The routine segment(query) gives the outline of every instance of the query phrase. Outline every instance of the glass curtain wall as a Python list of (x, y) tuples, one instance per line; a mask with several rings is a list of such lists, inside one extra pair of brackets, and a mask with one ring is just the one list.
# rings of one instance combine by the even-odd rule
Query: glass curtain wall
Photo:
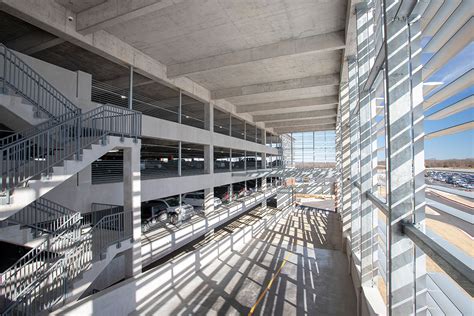
[(307, 132), (293, 133), (288, 136), (292, 139), (291, 148), (290, 164), (297, 168), (335, 167), (335, 131), (314, 131), (312, 132)]

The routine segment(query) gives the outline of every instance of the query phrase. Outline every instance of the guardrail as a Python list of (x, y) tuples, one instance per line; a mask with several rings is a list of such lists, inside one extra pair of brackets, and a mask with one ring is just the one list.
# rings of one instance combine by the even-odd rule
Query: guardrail
[(36, 106), (36, 113), (44, 113), (49, 117), (58, 121), (57, 118), (62, 117), (67, 114), (66, 119), (73, 117), (80, 114), (80, 109), (76, 106), (52, 85), (12, 51), (2, 44), (0, 44), (0, 77), (1, 87), (5, 93), (8, 88), (12, 89), (17, 93)]
[(42, 231), (51, 234), (57, 231), (70, 217), (74, 216), (77, 212), (74, 211), (54, 202), (44, 198), (40, 198), (18, 212), (8, 218), (8, 221), (27, 226), (34, 229), (36, 238), (38, 235), (39, 231)]
[[(406, 222), (401, 222), (402, 228), (402, 232), (409, 238), (444, 271), (448, 275), (471, 296), (474, 296), (474, 276), (469, 266), (457, 258), (413, 224), (405, 221)], [(390, 218), (390, 210), (387, 204), (369, 191), (360, 193), (373, 203), (372, 204), (383, 212), (387, 218)], [(354, 181), (353, 186), (360, 189), (360, 184)]]
[(109, 105), (104, 105), (90, 111), (59, 123), (33, 135), (19, 140), (0, 149), (0, 156), (3, 162), (0, 166), (1, 188), (8, 201), (11, 191), (36, 176), (51, 173), (53, 166), (75, 155), (79, 158), (83, 149), (99, 140), (104, 140), (107, 135), (133, 138), (137, 139), (141, 134), (141, 113), (139, 112)]
[(47, 269), (42, 269), (40, 273), (36, 273), (36, 277), (33, 282), (26, 284), (17, 282), (12, 286), (10, 283), (8, 289), (14, 289), (15, 296), (8, 300), (13, 302), (6, 310), (2, 312), (2, 315), (36, 315), (57, 305), (67, 297), (68, 289), (72, 284), (73, 280), (89, 268), (91, 263), (102, 259), (103, 252), (110, 246), (132, 237), (132, 212), (122, 212), (104, 216), (86, 233), (79, 238), (74, 240), (74, 244), (65, 247), (63, 252), (56, 252), (52, 253), (56, 261), (47, 260), (41, 265)]

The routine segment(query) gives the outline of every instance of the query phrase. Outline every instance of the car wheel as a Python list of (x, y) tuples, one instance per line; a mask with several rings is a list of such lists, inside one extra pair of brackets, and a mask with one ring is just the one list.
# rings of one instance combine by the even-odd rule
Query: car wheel
[(173, 214), (171, 215), (170, 216), (170, 223), (174, 225), (177, 225), (179, 220), (178, 214)]

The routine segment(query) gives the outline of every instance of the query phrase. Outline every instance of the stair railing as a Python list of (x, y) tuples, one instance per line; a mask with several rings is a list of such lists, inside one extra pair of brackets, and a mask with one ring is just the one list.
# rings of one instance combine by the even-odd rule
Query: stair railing
[(75, 155), (80, 159), (82, 150), (88, 146), (100, 140), (104, 142), (107, 136), (117, 136), (137, 139), (141, 134), (141, 113), (124, 108), (108, 105), (104, 105), (77, 116), (66, 120), (28, 137), (23, 138), (0, 149), (0, 156), (2, 160), (0, 167), (0, 178), (1, 192), (6, 198), (6, 203), (10, 202), (10, 195), (14, 188), (21, 186), (31, 179), (41, 175), (50, 175), (52, 167)]
[(7, 221), (29, 227), (34, 230), (35, 236), (37, 238), (40, 232), (51, 234), (59, 230), (62, 226), (70, 217), (74, 216), (77, 212), (47, 199), (43, 198), (39, 198), (23, 209), (9, 217)]
[(11, 89), (35, 106), (37, 114), (44, 113), (50, 118), (56, 121), (60, 118), (68, 119), (77, 115), (82, 111), (77, 107), (67, 98), (52, 85), (12, 51), (2, 44), (0, 44), (0, 88), (5, 94), (8, 89)]
[(80, 213), (76, 213), (64, 222), (58, 229), (54, 235), (47, 235), (46, 239), (39, 245), (28, 252), (23, 256), (13, 265), (10, 268), (3, 272), (1, 277), (2, 281), (3, 293), (6, 299), (10, 301), (14, 301), (20, 293), (43, 274), (49, 267), (53, 263), (60, 258), (60, 253), (76, 246), (76, 242), (80, 237), (80, 231), (79, 226), (80, 218)]
[(128, 239), (132, 238), (132, 212), (122, 212), (104, 216), (89, 230), (81, 236), (76, 245), (67, 252), (37, 279), (22, 290), (2, 314), (3, 315), (14, 315), (19, 314), (34, 315), (46, 310), (51, 310), (66, 299), (70, 288), (76, 278), (87, 270), (92, 262), (102, 259), (102, 255), (111, 245), (116, 244)]

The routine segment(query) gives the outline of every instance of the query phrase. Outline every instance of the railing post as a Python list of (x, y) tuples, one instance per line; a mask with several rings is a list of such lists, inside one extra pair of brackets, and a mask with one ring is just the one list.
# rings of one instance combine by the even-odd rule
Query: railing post
[(76, 143), (76, 160), (80, 160), (82, 159), (81, 154), (81, 148), (82, 130), (82, 117), (83, 116), (79, 115), (76, 121), (76, 138), (77, 136)]
[(2, 79), (3, 77), (1, 90), (0, 92), (6, 94), (7, 88), (6, 83), (6, 79), (7, 71), (6, 72), (7, 61), (6, 63), (7, 55), (6, 57), (7, 53), (6, 49), (3, 45), (2, 47), (3, 55), (3, 72)]
[(106, 144), (106, 134), (105, 117), (105, 109), (103, 106), (102, 113), (102, 141), (101, 141), (103, 146), (107, 145)]

